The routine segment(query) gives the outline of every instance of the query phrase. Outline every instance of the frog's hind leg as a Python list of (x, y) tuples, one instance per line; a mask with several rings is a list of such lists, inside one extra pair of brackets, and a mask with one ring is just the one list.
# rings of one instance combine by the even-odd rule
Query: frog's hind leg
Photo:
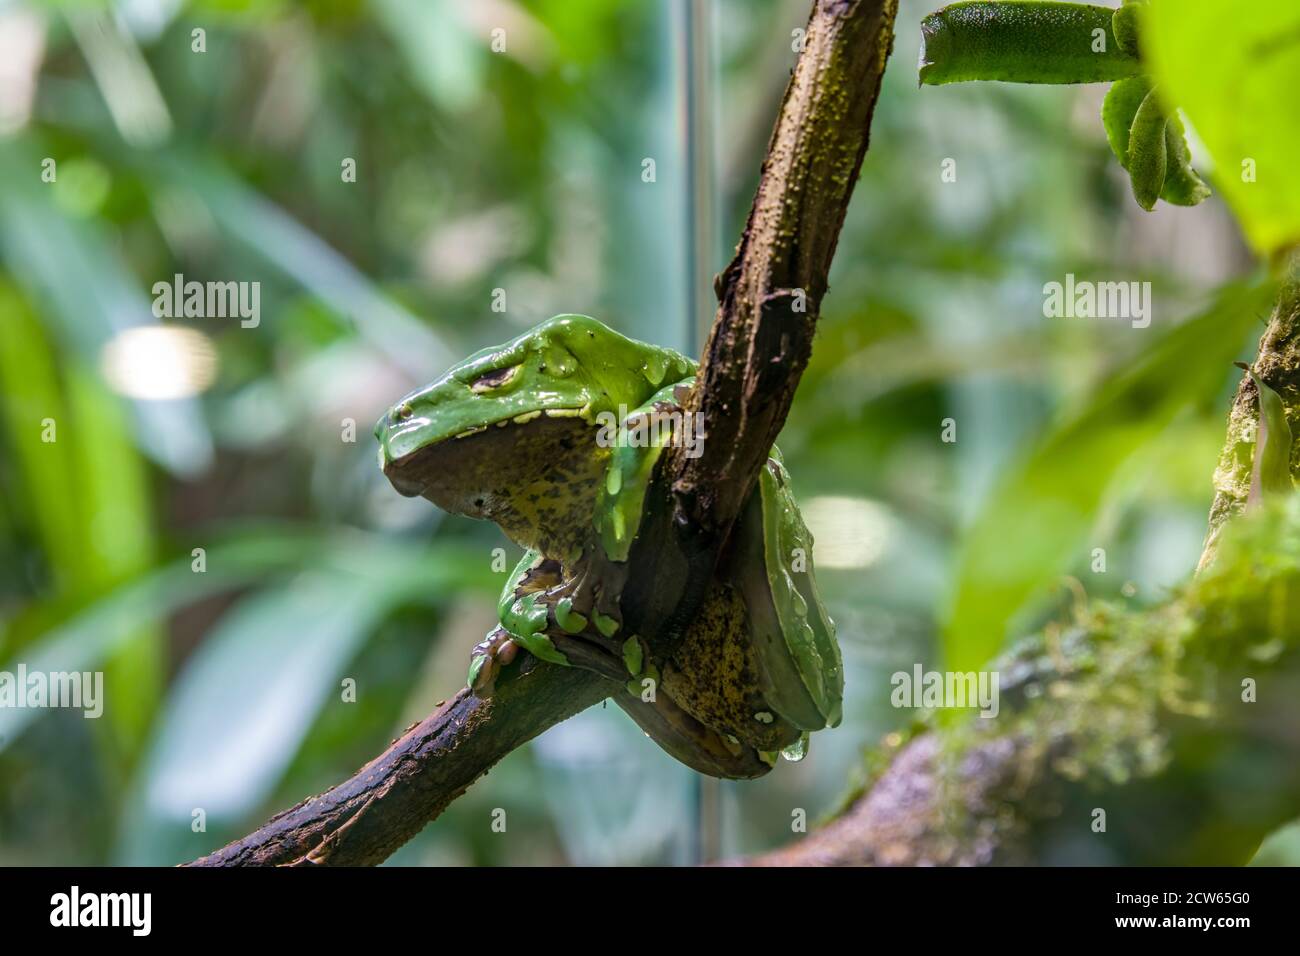
[(560, 562), (543, 557), (540, 553), (531, 550), (525, 553), (506, 587), (517, 597), (529, 592), (548, 591), (556, 587), (564, 578), (564, 571)]
[(765, 775), (774, 765), (775, 754), (764, 755), (753, 748), (732, 740), (704, 725), (674, 703), (668, 695), (661, 693), (652, 702), (624, 693), (613, 696), (619, 706), (668, 754), (697, 772), (723, 779), (751, 779)]
[(726, 583), (715, 579), (697, 615), (663, 666), (663, 690), (684, 710), (700, 722), (759, 751), (774, 752), (790, 746), (800, 739), (802, 731), (773, 708), (763, 691), (761, 671), (751, 639), (749, 615), (741, 592)]

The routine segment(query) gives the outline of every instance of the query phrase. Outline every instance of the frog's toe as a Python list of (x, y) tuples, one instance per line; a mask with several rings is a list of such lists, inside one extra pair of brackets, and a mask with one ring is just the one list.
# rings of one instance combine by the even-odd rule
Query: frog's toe
[(493, 687), (498, 666), (491, 656), (485, 653), (477, 653), (472, 655), (466, 683), (468, 689), (481, 697), (489, 696)]
[(572, 598), (566, 596), (559, 599), (554, 606), (554, 615), (559, 626), (568, 634), (579, 634), (586, 628), (588, 621), (587, 617), (574, 609)]
[(467, 687), (480, 697), (490, 696), (502, 667), (511, 663), (516, 659), (520, 648), (508, 631), (498, 626), (480, 643), (473, 649), (467, 680)]
[(614, 613), (605, 613), (599, 610), (594, 611), (592, 619), (597, 629), (604, 637), (612, 639), (620, 630), (622, 626), (621, 615), (617, 610), (613, 609)]
[(591, 606), (591, 592), (588, 569), (581, 564), (576, 572), (559, 580), (556, 584), (547, 590), (547, 597), (552, 604), (563, 600), (580, 613), (589, 613)]
[(516, 582), (516, 593), (532, 591), (551, 591), (563, 582), (563, 572), (560, 562), (539, 556), (528, 569), (523, 572)]

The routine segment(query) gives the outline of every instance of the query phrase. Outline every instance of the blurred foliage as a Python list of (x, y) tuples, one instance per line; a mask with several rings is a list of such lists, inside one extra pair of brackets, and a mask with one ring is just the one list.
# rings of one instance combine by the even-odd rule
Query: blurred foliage
[[(174, 862), (201, 854), (346, 776), (462, 683), (469, 648), (490, 625), (493, 548), (514, 549), (497, 531), (397, 497), (376, 469), (368, 428), (390, 402), (461, 356), (561, 311), (587, 312), (645, 340), (692, 348), (708, 321), (691, 306), (687, 237), (699, 220), (687, 187), (683, 6), (651, 0), (342, 0), (298, 3), (120, 0), (106, 16), (96, 4), (0, 4), (0, 383), (0, 668), (105, 669), (107, 718), (89, 722), (74, 712), (0, 712), (0, 862)], [(1014, 614), (1049, 614), (1060, 574), (1075, 573), (1095, 595), (1146, 605), (1186, 575), (1197, 558), (1234, 357), (1248, 357), (1261, 310), (1250, 303), (1183, 325), (1227, 281), (1249, 275), (1252, 261), (1222, 203), (1140, 215), (1097, 127), (1094, 89), (916, 88), (911, 59), (929, 3), (905, 0), (865, 167), (842, 235), (814, 355), (781, 443), (816, 542), (820, 580), (844, 643), (848, 686), (843, 727), (815, 739), (810, 757), (752, 784), (718, 784), (721, 820), (698, 820), (695, 781), (612, 708), (593, 708), (508, 758), (394, 859), (398, 863), (686, 862), (701, 827), (730, 855), (788, 841), (792, 808), (830, 809), (866, 745), (910, 718), (888, 707), (889, 673), (948, 655), (973, 662), (998, 645)], [(743, 222), (807, 5), (795, 0), (718, 0), (710, 5), (716, 228), (709, 269), (721, 269)], [(1065, 278), (1153, 282), (1155, 322), (1043, 319), (1042, 285)], [(186, 280), (260, 282), (261, 322), (153, 317), (153, 283)], [(121, 334), (144, 327), (197, 332), (191, 349), (133, 358)], [(1075, 495), (1070, 521), (1000, 522), (1021, 496)], [(940, 608), (965, 607), (989, 628), (961, 633)], [(1015, 594), (983, 586), (979, 570), (1017, 575)], [(509, 838), (490, 832), (493, 807), (509, 808)], [(1088, 571), (1094, 547), (1107, 549), (1106, 573)], [(957, 421), (957, 442), (940, 441), (943, 419)], [(1057, 447), (1069, 463), (1034, 471)], [(157, 398), (178, 374), (190, 390)], [(57, 442), (41, 441), (44, 419), (57, 422)], [(656, 159), (656, 182), (642, 181), (643, 159)], [(1158, 387), (1172, 364), (1181, 386)]]
[(1225, 16), (1222, 5), (1212, 0), (1154, 0), (1146, 26), (1151, 36), (1150, 57), (1171, 98), (1181, 104), (1221, 168), (1221, 183), (1254, 248), (1267, 257), (1300, 243), (1300, 192), (1294, 185), (1294, 158), (1300, 146), (1300, 134), (1294, 122), (1294, 91), (1300, 82), (1300, 8), (1291, 0), (1255, 0), (1246, 16)]
[[(1210, 309), (1170, 331), (1131, 364), (1106, 379), (1082, 407), (1047, 429), (1025, 460), (1008, 469), (994, 494), (963, 537), (954, 585), (955, 595), (945, 639), (946, 660), (954, 670), (978, 669), (1002, 647), (1006, 622), (1032, 597), (1043, 591), (1086, 540), (1115, 471), (1136, 452), (1151, 442), (1180, 411), (1217, 393), (1223, 367), (1232, 360), (1244, 335), (1253, 329), (1256, 318), (1270, 309), (1274, 290), (1267, 285), (1261, 290), (1228, 289)], [(1017, 544), (994, 561), (987, 560), (1008, 539)]]
[[(975, 831), (1008, 834), (1027, 824), (1032, 835), (1033, 857), (1043, 864), (1124, 865), (1142, 861), (1170, 864), (1248, 863), (1270, 827), (1294, 814), (1297, 796), (1293, 769), (1296, 737), (1286, 729), (1300, 676), (1300, 633), (1294, 624), (1300, 609), (1300, 495), (1278, 493), (1226, 527), (1215, 560), (1157, 607), (1139, 610), (1120, 602), (1078, 598), (1073, 605), (1001, 654), (995, 669), (1003, 683), (997, 719), (944, 722), (942, 709), (926, 712), (919, 728), (940, 733), (941, 763), (954, 767), (1015, 740), (1001, 755), (1014, 755), (1014, 770), (999, 779), (1010, 781), (997, 799), (1017, 803), (1004, 814), (966, 816), (957, 801), (952, 826), (978, 845)], [(1290, 842), (1283, 826), (1261, 854), (1264, 861), (1281, 862)], [(1078, 824), (1102, 807), (1106, 816), (1105, 839), (1094, 839)], [(954, 775), (954, 790), (966, 786)]]

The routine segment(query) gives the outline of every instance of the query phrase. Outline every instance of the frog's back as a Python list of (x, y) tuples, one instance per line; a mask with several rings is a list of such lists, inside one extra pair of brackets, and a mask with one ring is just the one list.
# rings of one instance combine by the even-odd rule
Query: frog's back
[(834, 625), (817, 589), (813, 561), (813, 539), (798, 508), (779, 451), (775, 448), (759, 477), (759, 495), (761, 502), (763, 543), (761, 551), (769, 595), (785, 647), (760, 656), (773, 682), (777, 683), (776, 669), (791, 661), (800, 680), (787, 688), (777, 688), (799, 703), (791, 703), (806, 719), (787, 714), (808, 731), (839, 724), (842, 716), (843, 666)]

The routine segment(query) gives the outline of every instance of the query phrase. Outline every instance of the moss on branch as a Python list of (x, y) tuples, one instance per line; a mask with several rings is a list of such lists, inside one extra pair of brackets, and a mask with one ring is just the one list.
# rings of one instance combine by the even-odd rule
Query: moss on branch
[(854, 865), (1050, 863), (1063, 846), (1074, 860), (1132, 864), (1234, 864), (1247, 862), (1266, 833), (1300, 814), (1300, 497), (1293, 496), (1228, 527), (1213, 565), (1163, 606), (1141, 612), (1112, 603), (1078, 604), (1070, 618), (1024, 640), (995, 665), (1002, 689), (999, 716), (947, 723), (930, 714), (906, 735), (893, 735), (869, 755), (873, 779), (836, 819), (800, 843), (746, 862), (761, 865)]

